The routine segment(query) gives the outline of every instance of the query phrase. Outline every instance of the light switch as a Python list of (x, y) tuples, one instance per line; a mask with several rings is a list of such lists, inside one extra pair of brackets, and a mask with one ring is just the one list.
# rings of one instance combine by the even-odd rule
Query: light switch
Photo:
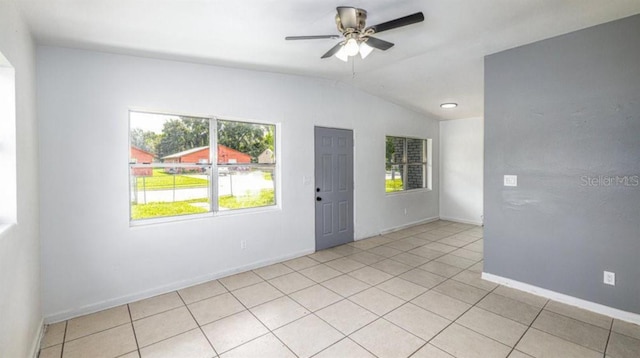
[(504, 186), (518, 187), (517, 186), (517, 175), (504, 175)]

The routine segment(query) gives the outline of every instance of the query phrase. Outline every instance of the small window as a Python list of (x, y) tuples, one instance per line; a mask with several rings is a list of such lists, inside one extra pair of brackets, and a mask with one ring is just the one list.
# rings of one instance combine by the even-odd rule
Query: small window
[[(276, 205), (275, 194), (275, 125), (223, 120), (218, 119), (138, 112), (131, 111), (130, 116), (130, 217), (132, 221), (189, 215), (204, 214), (221, 211)], [(263, 153), (272, 153), (268, 162), (262, 161)], [(211, 151), (212, 146), (218, 150)]]
[(7, 59), (0, 52), (0, 169), (0, 231), (8, 226), (17, 222), (17, 177), (16, 154), (16, 106), (15, 83), (15, 71)]
[(388, 193), (418, 189), (431, 189), (431, 166), (430, 162), (431, 140), (414, 138), (387, 136), (386, 141), (385, 180), (385, 191)]

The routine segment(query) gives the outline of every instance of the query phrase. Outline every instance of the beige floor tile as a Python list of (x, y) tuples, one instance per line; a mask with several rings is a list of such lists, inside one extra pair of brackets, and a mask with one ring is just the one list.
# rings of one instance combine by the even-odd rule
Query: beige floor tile
[(344, 334), (348, 335), (359, 329), (378, 318), (377, 315), (359, 306), (348, 300), (343, 300), (316, 312), (316, 315)]
[(111, 328), (130, 322), (129, 310), (126, 305), (124, 305), (72, 319), (67, 322), (66, 335), (65, 340), (69, 341)]
[(346, 256), (354, 254), (362, 251), (363, 250), (359, 249), (347, 244), (345, 244), (328, 249), (328, 250), (336, 253), (342, 256)]
[(376, 255), (382, 256), (388, 258), (394, 256), (403, 252), (403, 251), (387, 246), (379, 246), (368, 250), (367, 251)]
[(547, 298), (542, 297), (531, 294), (518, 290), (504, 286), (499, 286), (492, 292), (494, 293), (517, 300), (528, 304), (533, 306), (543, 308), (547, 302)]
[(306, 269), (300, 270), (299, 272), (308, 278), (314, 281), (319, 283), (341, 275), (342, 273), (324, 264), (320, 264)]
[(131, 323), (129, 323), (103, 331), (71, 341), (66, 342), (64, 345), (63, 358), (84, 358), (88, 357), (95, 358), (110, 358), (119, 356), (137, 350), (133, 329)]
[(309, 287), (291, 294), (289, 297), (296, 301), (301, 305), (313, 312), (339, 301), (344, 298), (321, 285), (315, 285), (310, 287)]
[(362, 263), (366, 265), (370, 265), (383, 260), (385, 259), (385, 257), (368, 252), (364, 251), (346, 257)]
[(511, 352), (511, 354), (507, 357), (512, 358), (535, 358), (531, 356), (519, 351), (515, 350)]
[(602, 358), (602, 353), (597, 352), (533, 328), (530, 328), (525, 334), (516, 347), (517, 350), (525, 353), (534, 357), (551, 357), (574, 358)]
[(350, 338), (365, 348), (376, 356), (381, 358), (394, 357), (407, 357), (420, 348), (426, 342), (421, 339), (383, 319), (378, 320), (352, 334)]
[(436, 259), (437, 262), (440, 262), (454, 266), (464, 269), (468, 269), (469, 268), (476, 263), (477, 263), (477, 260), (472, 260), (464, 258), (450, 254), (447, 254)]
[(395, 277), (376, 286), (376, 287), (384, 291), (402, 299), (408, 301), (413, 299), (418, 296), (427, 291), (427, 288), (424, 287), (405, 280), (398, 277)]
[(604, 352), (607, 342), (609, 334), (609, 330), (605, 329), (545, 310), (543, 310), (531, 326), (537, 329), (553, 335), (596, 351)]
[(382, 245), (381, 241), (373, 240), (373, 238), (368, 239), (360, 240), (359, 240), (349, 244), (353, 247), (363, 250), (368, 250), (375, 247)]
[(606, 353), (607, 357), (616, 358), (636, 358), (640, 356), (640, 339), (636, 339), (625, 335), (614, 332), (612, 332), (608, 344)]
[(248, 271), (229, 276), (219, 279), (220, 283), (221, 283), (230, 291), (232, 291), (258, 283), (263, 281), (262, 278), (251, 271)]
[(396, 276), (413, 269), (413, 267), (399, 262), (391, 259), (385, 259), (387, 260), (380, 261), (371, 265), (371, 267), (375, 268), (382, 271), (390, 274)]
[(38, 358), (60, 358), (62, 353), (62, 344), (57, 344), (59, 345), (50, 346), (47, 348), (41, 350), (39, 354)]
[(262, 279), (267, 280), (287, 274), (293, 272), (292, 269), (280, 263), (279, 263), (253, 270), (256, 274), (260, 276)]
[(444, 244), (439, 242), (432, 242), (424, 246), (426, 247), (426, 248), (444, 253), (449, 253), (456, 250), (458, 248), (457, 247), (449, 245)]
[(457, 281), (488, 291), (492, 290), (498, 286), (498, 284), (482, 279), (480, 273), (467, 270), (465, 270), (454, 276), (451, 278)]
[(413, 358), (456, 358), (449, 354), (430, 344), (427, 344), (410, 357)]
[(414, 268), (422, 265), (430, 261), (431, 259), (416, 255), (409, 253), (405, 252), (401, 254), (399, 254), (390, 258), (391, 259), (404, 264), (407, 265), (414, 267)]
[(393, 276), (387, 273), (377, 269), (367, 266), (349, 273), (349, 276), (351, 276), (370, 285), (376, 285), (389, 279), (393, 277)]
[(321, 263), (322, 263), (340, 258), (340, 257), (345, 256), (329, 250), (322, 250), (306, 256), (310, 258)]
[(374, 287), (354, 295), (348, 299), (353, 302), (378, 315), (383, 315), (402, 305), (405, 301)]
[(312, 259), (308, 257), (304, 256), (305, 257), (301, 257), (283, 262), (283, 264), (296, 271), (297, 271), (314, 266), (319, 264), (319, 262)]
[(435, 261), (431, 261), (419, 267), (421, 269), (441, 276), (449, 278), (456, 275), (462, 271), (462, 269), (454, 266)]
[(484, 309), (521, 323), (527, 326), (531, 324), (541, 310), (540, 308), (529, 305), (523, 302), (500, 295), (494, 293), (490, 293), (476, 305)]
[(467, 269), (467, 270), (479, 273), (481, 273), (485, 270), (483, 270), (484, 264), (483, 266), (483, 261), (482, 261), (473, 265)]
[(488, 291), (482, 290), (472, 286), (453, 280), (448, 280), (437, 286), (433, 289), (436, 291), (470, 304), (474, 304), (481, 300), (484, 296), (488, 294)]
[(413, 269), (402, 274), (398, 276), (403, 279), (414, 283), (424, 287), (428, 289), (432, 288), (446, 280), (446, 278), (420, 269)]
[(217, 280), (213, 280), (197, 285), (186, 288), (178, 291), (179, 294), (186, 304), (192, 303), (221, 294), (228, 292)]
[(216, 356), (213, 349), (199, 328), (190, 331), (168, 339), (147, 347), (140, 349), (141, 358), (211, 358)]
[(612, 318), (572, 306), (554, 301), (550, 301), (543, 309), (550, 311), (587, 323), (600, 327), (607, 330), (611, 329)]
[(66, 327), (67, 321), (47, 325), (45, 333), (40, 343), (40, 348), (45, 348), (49, 347), (63, 343), (65, 334)]
[(116, 358), (140, 358), (138, 351), (133, 351), (135, 352), (131, 352), (124, 355), (122, 355)]
[(297, 272), (292, 272), (292, 273), (277, 277), (268, 281), (271, 284), (284, 293), (288, 294), (313, 285), (315, 284), (315, 282)]
[(372, 354), (348, 338), (346, 338), (329, 347), (313, 357), (316, 358), (334, 358), (338, 357), (349, 358), (376, 358)]
[(385, 245), (387, 247), (395, 249), (404, 252), (414, 249), (419, 246), (412, 242), (405, 241), (401, 239), (396, 241), (395, 241)]
[(188, 331), (198, 327), (195, 321), (186, 307), (180, 307), (175, 309), (134, 321), (134, 329), (139, 347), (144, 347), (158, 342), (165, 339)]
[(300, 357), (309, 357), (317, 353), (345, 337), (341, 333), (314, 315), (309, 315), (280, 328), (273, 332), (277, 337), (285, 343), (287, 347)]
[[(454, 235), (437, 241), (439, 242), (439, 243), (451, 246), (459, 247), (460, 248), (465, 246), (469, 244), (469, 241), (465, 240), (457, 235)], [(473, 238), (472, 237), (473, 241), (478, 240), (477, 238)]]
[(640, 326), (638, 325), (623, 321), (617, 319), (613, 321), (612, 331), (640, 340)]
[(155, 314), (170, 310), (185, 305), (177, 292), (172, 292), (170, 293), (164, 294), (129, 304), (129, 308), (131, 312), (131, 316), (133, 320), (136, 320)]
[(235, 297), (248, 308), (250, 308), (277, 298), (283, 296), (283, 293), (276, 289), (270, 284), (266, 282), (260, 282), (260, 283), (250, 286), (242, 288), (232, 292)]
[(230, 351), (221, 355), (221, 358), (297, 358), (281, 341), (272, 334), (267, 334)]
[(508, 346), (513, 347), (526, 331), (528, 327), (524, 325), (496, 314), (474, 306), (455, 322), (474, 331), (482, 334)]
[(203, 325), (231, 315), (245, 310), (245, 307), (234, 297), (230, 293), (226, 293), (188, 305), (189, 309), (195, 318), (199, 325)]
[(474, 242), (463, 247), (468, 250), (477, 252), (482, 253), (484, 252), (484, 246), (483, 242), (479, 240), (479, 241)]
[(407, 303), (384, 316), (385, 319), (406, 330), (420, 338), (426, 341), (428, 341), (436, 335), (452, 322), (435, 314), (425, 310), (411, 303)]
[(407, 237), (412, 235), (414, 233), (412, 232), (411, 232), (403, 230), (399, 230), (397, 231), (396, 231), (384, 234), (384, 237), (387, 237), (395, 240), (399, 240)]
[(251, 309), (251, 312), (264, 324), (270, 329), (274, 330), (297, 319), (309, 314), (311, 312), (290, 298), (285, 296), (258, 306)]
[(437, 292), (433, 291), (429, 291), (410, 301), (413, 303), (421, 307), (450, 320), (455, 320), (471, 307), (471, 305)]
[(371, 286), (361, 281), (347, 275), (343, 275), (326, 281), (321, 284), (344, 297), (348, 297), (371, 287)]
[(439, 348), (456, 357), (481, 358), (498, 358), (507, 357), (511, 350), (511, 348), (473, 331), (454, 323), (433, 339), (430, 343)]
[(203, 331), (211, 343), (218, 354), (220, 354), (230, 350), (269, 332), (265, 326), (248, 311), (244, 311), (237, 314), (224, 318), (201, 327)]
[(433, 260), (440, 257), (444, 255), (444, 253), (439, 251), (434, 250), (425, 246), (421, 246), (411, 250), (407, 252), (407, 253), (415, 255), (422, 257), (426, 259)]
[(483, 254), (474, 251), (468, 250), (464, 248), (460, 248), (450, 253), (453, 255), (467, 259), (472, 260), (476, 262), (483, 259)]
[(326, 263), (326, 265), (330, 267), (343, 273), (347, 273), (356, 270), (365, 266), (365, 265), (359, 262), (346, 257), (344, 257)]

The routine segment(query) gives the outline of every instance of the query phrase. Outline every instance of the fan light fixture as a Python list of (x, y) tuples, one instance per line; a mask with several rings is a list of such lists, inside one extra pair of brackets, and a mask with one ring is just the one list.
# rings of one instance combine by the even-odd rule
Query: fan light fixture
[(442, 103), (440, 106), (441, 108), (446, 109), (452, 109), (457, 107), (459, 105), (456, 103)]

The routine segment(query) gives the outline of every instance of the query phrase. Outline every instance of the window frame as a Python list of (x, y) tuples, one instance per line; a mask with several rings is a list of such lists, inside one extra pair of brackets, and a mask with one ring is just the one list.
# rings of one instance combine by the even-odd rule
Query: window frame
[[(128, 148), (132, 147), (131, 124), (131, 113), (138, 113), (167, 116), (199, 118), (207, 120), (209, 124), (209, 163), (203, 163), (134, 163), (131, 159), (131, 153), (129, 148), (128, 155), (129, 198), (129, 225), (132, 227), (152, 224), (163, 223), (230, 215), (245, 214), (266, 211), (280, 210), (280, 179), (279, 140), (280, 124), (272, 122), (206, 115), (198, 115), (175, 112), (156, 111), (136, 108), (129, 108), (128, 113)], [(132, 219), (133, 188), (131, 170), (135, 168), (192, 168), (199, 167), (209, 169), (208, 199), (210, 208), (208, 212), (165, 216), (139, 219)], [(274, 130), (274, 164), (242, 163), (224, 164), (218, 163), (218, 121), (235, 122), (249, 124), (273, 126)], [(219, 168), (231, 166), (264, 167), (273, 168), (273, 175), (277, 177), (273, 180), (274, 204), (270, 205), (232, 209), (220, 211), (219, 204)]]
[[(385, 187), (385, 195), (392, 195), (404, 193), (424, 191), (432, 191), (432, 139), (408, 136), (389, 135), (385, 135)], [(400, 162), (394, 162), (386, 157), (386, 147), (388, 138), (398, 138), (403, 140), (403, 145), (402, 158)], [(389, 191), (386, 190), (386, 176), (387, 166), (390, 166), (392, 171), (394, 166), (400, 167), (402, 175), (402, 189)], [(416, 166), (421, 165), (423, 174), (422, 177), (422, 186), (418, 188), (408, 188), (409, 167), (412, 165)], [(409, 162), (408, 157), (408, 152), (409, 140), (417, 140), (422, 141), (422, 162)]]

